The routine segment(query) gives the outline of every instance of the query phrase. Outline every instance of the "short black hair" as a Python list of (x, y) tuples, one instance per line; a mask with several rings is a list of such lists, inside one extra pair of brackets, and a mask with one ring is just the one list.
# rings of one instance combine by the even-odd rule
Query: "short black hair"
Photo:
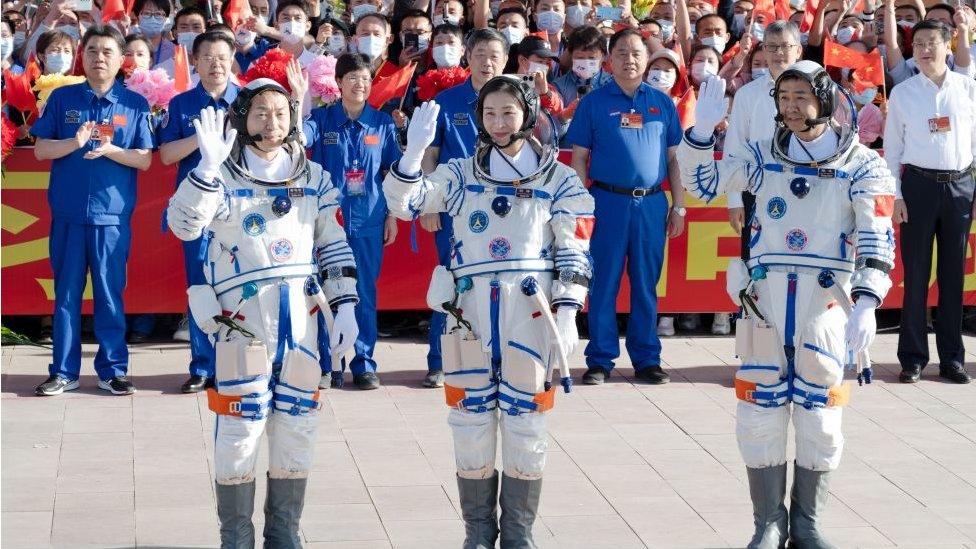
[(942, 22), (937, 20), (923, 20), (915, 25), (912, 32), (914, 37), (919, 31), (926, 30), (933, 30), (938, 32), (943, 41), (948, 42), (951, 40), (952, 30), (949, 26)]
[(450, 23), (444, 23), (434, 28), (432, 35), (432, 39), (442, 34), (448, 34), (453, 35), (460, 39), (463, 42), (464, 37), (462, 29), (458, 26)]
[(51, 30), (41, 34), (36, 43), (35, 50), (39, 61), (42, 61), (44, 52), (50, 45), (67, 40), (71, 45), (73, 51), (77, 52), (77, 44), (74, 38), (69, 35), (68, 34), (58, 30)]
[(392, 33), (392, 26), (390, 20), (384, 15), (378, 12), (371, 12), (361, 16), (360, 18), (356, 20), (354, 27), (355, 30), (358, 30), (358, 25), (364, 21), (371, 19), (383, 23), (388, 33)]
[(171, 7), (169, 1), (161, 0), (135, 0), (133, 7), (133, 15), (137, 16), (144, 8), (147, 3), (151, 3), (156, 6), (168, 16), (171, 14)]
[(292, 7), (297, 7), (302, 10), (308, 19), (309, 13), (308, 3), (304, 0), (281, 0), (274, 9), (274, 19), (277, 20), (280, 14), (285, 8)]
[[(154, 65), (155, 61), (153, 57), (154, 52), (152, 44), (148, 38), (141, 34), (131, 34), (125, 37), (125, 47), (135, 42), (143, 42), (146, 46), (150, 56), (150, 66)], [(124, 54), (125, 49), (123, 49)]]
[(945, 11), (949, 13), (950, 21), (954, 16), (957, 10), (952, 6), (945, 3), (937, 3), (927, 8), (927, 14), (932, 12), (932, 11), (940, 9)]
[(521, 7), (512, 6), (500, 10), (495, 18), (496, 21), (503, 15), (514, 13), (521, 15), (525, 21), (527, 26), (529, 22), (529, 17), (527, 11)]
[(724, 18), (716, 13), (707, 13), (709, 14), (704, 14), (696, 21), (694, 26), (696, 34), (698, 34), (700, 30), (700, 24), (705, 21), (709, 19), (714, 18), (720, 21), (724, 24), (726, 28), (726, 32), (728, 32), (729, 28), (728, 24)]
[(196, 56), (204, 43), (213, 43), (222, 42), (228, 45), (232, 54), (236, 51), (234, 40), (229, 37), (223, 32), (216, 30), (209, 30), (195, 37), (192, 46), (192, 55)]
[(920, 20), (923, 18), (922, 14), (916, 5), (912, 4), (905, 4), (894, 7), (896, 10), (901, 9), (909, 9), (913, 11)]
[(507, 53), (510, 46), (507, 39), (498, 30), (491, 28), (483, 28), (472, 31), (467, 37), (465, 44), (466, 49), (469, 53), (479, 44), (485, 42), (499, 42)]
[(175, 28), (181, 18), (187, 17), (195, 15), (199, 16), (203, 19), (205, 26), (208, 19), (207, 14), (201, 9), (194, 6), (190, 6), (181, 9), (174, 15), (173, 24)]
[(612, 51), (617, 43), (622, 39), (632, 36), (636, 36), (646, 49), (647, 47), (642, 36), (638, 30), (628, 27), (617, 32), (612, 35), (609, 41), (608, 51)]
[(423, 18), (430, 22), (431, 22), (431, 18), (426, 11), (417, 9), (411, 8), (403, 14), (400, 20), (411, 18)]
[(120, 52), (124, 54), (125, 50), (125, 39), (119, 30), (111, 25), (96, 24), (88, 29), (83, 36), (78, 50), (84, 50), (87, 44), (91, 39), (99, 37), (106, 37), (115, 41), (119, 48)]
[(226, 31), (234, 35), (234, 30), (229, 25), (225, 23), (213, 22), (209, 22), (206, 26), (206, 31)]
[(364, 69), (372, 75), (372, 66), (369, 57), (364, 54), (356, 53), (344, 53), (337, 58), (335, 66), (335, 79), (338, 83), (346, 74)]
[(572, 52), (577, 51), (588, 51), (597, 50), (606, 55), (607, 42), (601, 31), (594, 26), (586, 25), (578, 28), (573, 31), (566, 40), (566, 44), (568, 51)]

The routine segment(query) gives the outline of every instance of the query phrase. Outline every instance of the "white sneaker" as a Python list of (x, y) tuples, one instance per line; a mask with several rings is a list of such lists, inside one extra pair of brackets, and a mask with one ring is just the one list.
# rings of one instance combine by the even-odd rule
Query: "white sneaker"
[(662, 316), (659, 320), (657, 330), (658, 335), (664, 337), (675, 336), (674, 317), (672, 316)]
[(190, 340), (189, 327), (189, 323), (188, 319), (185, 315), (179, 323), (177, 329), (172, 335), (172, 339), (176, 341), (189, 342)]
[(711, 329), (711, 333), (714, 335), (730, 335), (731, 330), (729, 314), (725, 313), (715, 313)]
[(677, 326), (683, 331), (694, 331), (698, 329), (700, 325), (698, 313), (687, 313), (678, 315)]

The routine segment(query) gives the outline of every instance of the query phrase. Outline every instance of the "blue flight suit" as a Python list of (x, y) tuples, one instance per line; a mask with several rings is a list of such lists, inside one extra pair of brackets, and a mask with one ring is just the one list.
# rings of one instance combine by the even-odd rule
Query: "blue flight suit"
[[(590, 340), (585, 350), (587, 367), (599, 366), (610, 372), (620, 351), (617, 331), (615, 306), (624, 264), (631, 283), (631, 309), (626, 338), (626, 348), (636, 370), (660, 364), (661, 344), (656, 332), (657, 306), (656, 286), (663, 266), (669, 203), (664, 191), (639, 198), (593, 187), (589, 188), (595, 199), (595, 225), (590, 246), (593, 262), (589, 309)], [(658, 187), (667, 177), (667, 149), (681, 143), (681, 129), (676, 108), (669, 97), (642, 82), (631, 99), (614, 80), (592, 91), (581, 99), (566, 137), (568, 143), (590, 149), (589, 179), (625, 189)], [(635, 128), (621, 127), (624, 114), (641, 116), (642, 124)]]
[[(435, 136), (431, 146), (439, 148), (438, 164), (443, 164), (452, 159), (468, 158), (474, 155), (477, 138), (477, 129), (475, 123), (475, 110), (478, 96), (469, 77), (465, 82), (438, 93), (433, 100), (441, 107)], [(446, 313), (432, 312), (429, 335), (428, 371), (442, 370), (440, 337), (446, 328)], [(439, 265), (449, 266), (452, 253), (453, 237), (452, 219), (447, 213), (440, 213), (441, 230), (435, 232), (435, 244), (437, 249)]]
[[(47, 196), (52, 215), (49, 251), (54, 276), (55, 300), (53, 323), (53, 360), (48, 373), (78, 380), (81, 364), (81, 308), (87, 273), (91, 272), (94, 300), (94, 327), (99, 349), (94, 359), (95, 371), (103, 382), (127, 374), (128, 362), (123, 296), (131, 236), (130, 220), (136, 201), (137, 169), (125, 166), (105, 157), (86, 160), (83, 155), (99, 146), (95, 135), (85, 146), (52, 162)], [(124, 149), (153, 149), (153, 139), (150, 127), (148, 103), (143, 97), (126, 89), (121, 82), (116, 82), (103, 97), (98, 97), (87, 82), (59, 88), (53, 91), (41, 116), (30, 130), (36, 138), (54, 140), (73, 139), (82, 123), (92, 120), (105, 128), (112, 127), (112, 144)]]
[[(388, 210), (382, 188), (383, 179), (393, 163), (399, 160), (401, 153), (397, 140), (397, 131), (391, 116), (375, 109), (367, 104), (357, 120), (349, 120), (341, 102), (328, 106), (313, 109), (304, 124), (304, 129), (313, 161), (322, 165), (342, 194), (340, 204), (346, 234), (356, 262), (358, 302), (355, 311), (360, 333), (354, 346), (356, 355), (349, 366), (354, 376), (377, 369), (373, 354), (377, 338), (377, 280), (380, 274), (384, 247), (383, 236)], [(323, 374), (332, 370), (329, 348), (329, 339), (320, 320), (319, 352)], [(348, 184), (355, 171), (361, 171), (363, 180), (361, 191)]]
[[(169, 104), (168, 115), (160, 125), (159, 140), (161, 145), (196, 135), (193, 120), (199, 118), (200, 111), (208, 106), (220, 110), (228, 110), (236, 97), (240, 87), (235, 84), (229, 81), (223, 95), (216, 99), (209, 94), (200, 82), (193, 88), (174, 97)], [(189, 371), (191, 375), (213, 378), (215, 374), (215, 354), (214, 345), (207, 334), (202, 331), (195, 323), (192, 314), (188, 314), (191, 357)], [(203, 268), (206, 250), (203, 236), (193, 241), (182, 241), (186, 277), (188, 286), (207, 284)], [(200, 163), (201, 155), (197, 149), (179, 161), (175, 187)]]

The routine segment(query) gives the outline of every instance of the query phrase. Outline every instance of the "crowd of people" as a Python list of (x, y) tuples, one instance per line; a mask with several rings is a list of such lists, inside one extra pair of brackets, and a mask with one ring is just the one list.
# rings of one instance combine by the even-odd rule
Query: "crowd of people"
[[(842, 383), (846, 366), (871, 383), (869, 348), (897, 256), (905, 272), (898, 350), (902, 383), (916, 383), (928, 361), (926, 306), (934, 242), (939, 301), (935, 328), (941, 378), (967, 384), (962, 337), (964, 263), (974, 209), (974, 157), (976, 153), (976, 17), (971, 6), (904, 0), (704, 0), (641, 2), (598, 0), (350, 0), (346, 5), (304, 0), (258, 0), (172, 5), (163, 0), (136, 0), (130, 10), (109, 0), (84, 10), (70, 0), (3, 3), (4, 128), (53, 163), (47, 197), (52, 213), (50, 256), (55, 282), (52, 365), (36, 394), (50, 397), (79, 387), (82, 295), (89, 271), (94, 292), (95, 367), (102, 390), (131, 395), (123, 299), (137, 171), (150, 169), (154, 149), (163, 163), (179, 165), (165, 222), (184, 248), (191, 361), (183, 392), (205, 391), (218, 420), (215, 465), (222, 543), (228, 547), (252, 546), (255, 451), (267, 423), (271, 447), (265, 539), (273, 546), (295, 547), (321, 389), (342, 386), (346, 359), (356, 388), (377, 389), (377, 284), (385, 247), (396, 239), (398, 217), (434, 233), (439, 259), (426, 300), (433, 311), (424, 386), (445, 388), (469, 547), (530, 547), (545, 461), (546, 413), (554, 403), (553, 371), (567, 393), (572, 385), (567, 358), (579, 343), (576, 313), (589, 306), (584, 384), (604, 384), (620, 355), (616, 302), (625, 266), (632, 287), (625, 345), (639, 382), (667, 384), (658, 332), (673, 333), (675, 321), (658, 317), (656, 292), (667, 239), (684, 233), (686, 193), (706, 202), (727, 195), (729, 224), (741, 235), (741, 255), (727, 269), (729, 297), (740, 307), (736, 329), (737, 440), (748, 470), (757, 531), (749, 547), (831, 547), (817, 526), (843, 446), (840, 411), (851, 395)], [(792, 506), (785, 509), (786, 437), (791, 402), (797, 437)], [(15, 92), (33, 86), (43, 104), (33, 112)], [(505, 469), (500, 476), (493, 461), (499, 428)], [(714, 315), (713, 332), (729, 333), (728, 315)], [(66, 77), (54, 90), (36, 85), (52, 74)], [(560, 148), (572, 150), (568, 165), (555, 160)], [(160, 87), (186, 90), (160, 100)]]

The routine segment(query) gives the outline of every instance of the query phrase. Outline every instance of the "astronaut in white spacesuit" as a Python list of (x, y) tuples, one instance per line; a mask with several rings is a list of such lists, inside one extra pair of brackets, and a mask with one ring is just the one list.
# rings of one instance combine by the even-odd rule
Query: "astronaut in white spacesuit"
[(208, 390), (209, 407), (217, 414), (214, 463), (222, 548), (253, 548), (255, 537), (252, 518), (255, 488), (255, 468), (260, 438), (267, 422), (270, 453), (264, 527), (265, 547), (300, 547), (298, 529), (312, 457), (319, 401), (316, 311), (321, 311), (331, 324), (330, 339), (338, 354), (352, 345), (358, 333), (353, 310), (357, 301), (355, 264), (344, 233), (337, 221), (338, 191), (319, 165), (308, 161), (299, 139), (299, 108), (282, 86), (270, 79), (257, 79), (241, 89), (230, 110), (230, 128), (225, 129), (223, 113), (207, 107), (194, 122), (202, 159), (171, 198), (167, 212), (170, 229), (182, 240), (206, 237), (204, 269), (208, 284), (192, 286), (188, 290), (191, 312), (200, 328), (211, 334), (216, 346), (216, 388)]
[[(893, 265), (895, 248), (891, 219), (895, 190), (890, 172), (878, 154), (858, 143), (856, 115), (851, 100), (816, 62), (800, 61), (779, 75), (773, 91), (778, 125), (773, 140), (748, 143), (748, 156), (713, 161), (713, 127), (725, 117), (724, 81), (714, 76), (704, 83), (696, 110), (696, 125), (687, 132), (677, 154), (685, 188), (708, 202), (721, 193), (752, 192), (757, 198), (749, 261), (733, 260), (728, 271), (728, 294), (742, 307), (743, 317), (737, 324), (736, 353), (743, 362), (735, 377), (738, 445), (746, 465), (754, 509), (755, 533), (748, 547), (770, 549), (785, 546), (819, 548), (832, 547), (817, 527), (827, 499), (829, 477), (840, 461), (844, 440), (841, 430), (842, 406), (849, 401), (849, 385), (843, 383), (845, 366), (869, 364), (865, 353), (876, 332), (874, 313), (891, 286), (889, 272)], [(788, 515), (785, 507), (787, 426), (792, 413), (796, 437), (794, 480)]]
[[(502, 548), (535, 548), (531, 533), (538, 506), (547, 445), (546, 411), (552, 408), (556, 389), (550, 381), (555, 364), (563, 366), (560, 376), (567, 393), (571, 382), (564, 359), (579, 342), (574, 316), (584, 303), (591, 274), (588, 250), (593, 224), (593, 200), (573, 170), (557, 161), (557, 136), (548, 114), (540, 113), (539, 100), (530, 79), (508, 75), (494, 78), (481, 87), (475, 112), (479, 135), (474, 157), (449, 161), (425, 176), (421, 171), (421, 157), (435, 135), (439, 105), (430, 101), (417, 109), (409, 126), (406, 152), (383, 182), (390, 211), (400, 219), (413, 219), (422, 214), (444, 212), (454, 217), (451, 266), (435, 268), (427, 298), (430, 307), (453, 314), (442, 337), (446, 396), (454, 439), (460, 500), (467, 533), (464, 548), (493, 548), (499, 535)], [(495, 462), (497, 432), (500, 423), (503, 463), (500, 497)], [(501, 519), (496, 521), (496, 497), (501, 508)]]

